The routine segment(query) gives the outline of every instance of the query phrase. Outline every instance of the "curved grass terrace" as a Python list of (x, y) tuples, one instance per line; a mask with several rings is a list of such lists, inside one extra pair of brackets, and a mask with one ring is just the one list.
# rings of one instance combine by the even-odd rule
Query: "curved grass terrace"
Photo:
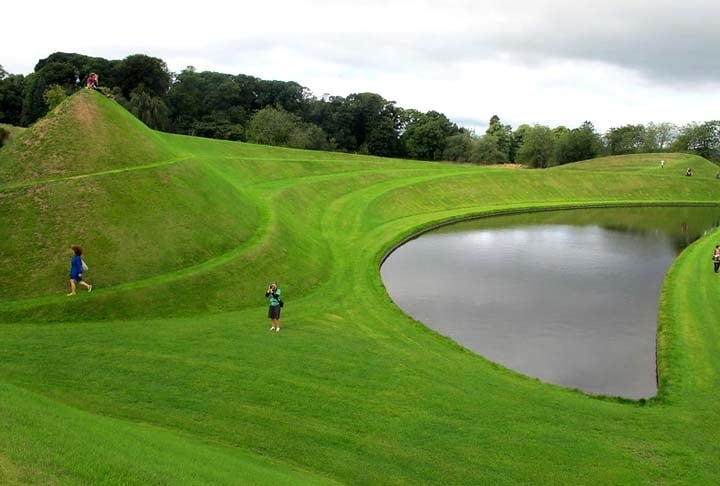
[[(658, 396), (646, 402), (594, 397), (527, 378), (474, 354), (401, 313), (386, 294), (378, 270), (382, 258), (397, 242), (430, 226), (456, 219), (503, 212), (606, 205), (717, 204), (720, 198), (715, 164), (686, 154), (663, 154), (665, 169), (659, 169), (657, 154), (600, 159), (542, 171), (418, 162), (276, 148), (163, 134), (148, 130), (112, 101), (85, 90), (67, 100), (44, 123), (19, 133), (0, 152), (0, 282), (0, 484), (713, 484), (720, 470), (720, 298), (720, 276), (713, 274), (709, 254), (720, 239), (718, 231), (686, 248), (669, 271), (661, 294), (658, 324)], [(66, 298), (69, 244), (83, 245), (94, 292)], [(286, 301), (282, 333), (269, 333), (263, 294), (269, 280), (278, 279)], [(683, 176), (688, 165), (696, 171), (692, 178)]]

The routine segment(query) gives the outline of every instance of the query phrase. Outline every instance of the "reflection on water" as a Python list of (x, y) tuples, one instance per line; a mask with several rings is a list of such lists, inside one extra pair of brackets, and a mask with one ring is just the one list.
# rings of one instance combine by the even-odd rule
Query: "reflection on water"
[(517, 371), (553, 383), (598, 394), (638, 398), (656, 395), (655, 345), (658, 299), (664, 275), (679, 251), (716, 224), (720, 216), (719, 208), (624, 208), (563, 211), (482, 219), (455, 224), (424, 234), (397, 249), (385, 261), (380, 272), (391, 297), (407, 313), (476, 352)]

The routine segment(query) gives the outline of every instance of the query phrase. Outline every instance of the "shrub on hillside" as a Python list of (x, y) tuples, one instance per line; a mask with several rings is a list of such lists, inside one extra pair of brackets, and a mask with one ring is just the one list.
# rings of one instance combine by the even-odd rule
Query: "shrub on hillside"
[(43, 98), (49, 109), (52, 110), (65, 100), (67, 98), (67, 94), (61, 86), (54, 84), (44, 91)]
[(9, 138), (10, 132), (4, 128), (0, 126), (0, 147), (2, 147), (7, 139)]

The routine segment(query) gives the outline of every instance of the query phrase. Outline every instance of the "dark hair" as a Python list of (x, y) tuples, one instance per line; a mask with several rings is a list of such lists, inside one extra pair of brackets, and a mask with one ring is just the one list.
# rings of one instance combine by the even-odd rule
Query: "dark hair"
[(75, 255), (80, 256), (82, 255), (82, 249), (80, 246), (74, 245), (70, 247), (71, 248), (75, 254)]

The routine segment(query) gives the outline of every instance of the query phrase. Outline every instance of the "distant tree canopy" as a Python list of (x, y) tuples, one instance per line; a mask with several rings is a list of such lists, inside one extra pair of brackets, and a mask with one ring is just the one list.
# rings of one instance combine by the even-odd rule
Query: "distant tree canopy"
[(440, 112), (405, 109), (375, 93), (352, 93), (345, 97), (325, 95), (319, 98), (298, 83), (291, 81), (264, 80), (244, 74), (234, 75), (208, 71), (198, 72), (190, 65), (180, 73), (171, 73), (162, 59), (135, 53), (121, 60), (110, 60), (73, 53), (56, 52), (36, 64), (34, 72), (26, 76), (10, 74), (0, 65), (0, 123), (28, 126), (47, 113), (48, 109), (76, 90), (83, 89), (89, 72), (99, 74), (99, 87), (151, 128), (195, 136), (324, 150), (332, 150), (422, 160), (488, 164), (519, 162), (530, 167), (543, 168), (606, 155), (675, 151), (691, 152), (720, 161), (720, 120), (689, 124), (681, 127), (668, 123), (617, 126), (600, 135), (589, 120), (576, 128), (521, 125), (514, 130), (497, 115), (491, 117), (482, 136), (455, 124)]
[(523, 138), (523, 142), (518, 151), (517, 161), (530, 167), (537, 168), (545, 168), (554, 165), (555, 157), (555, 148), (557, 141), (557, 137), (549, 127), (540, 125), (536, 125), (531, 127), (525, 126)]

